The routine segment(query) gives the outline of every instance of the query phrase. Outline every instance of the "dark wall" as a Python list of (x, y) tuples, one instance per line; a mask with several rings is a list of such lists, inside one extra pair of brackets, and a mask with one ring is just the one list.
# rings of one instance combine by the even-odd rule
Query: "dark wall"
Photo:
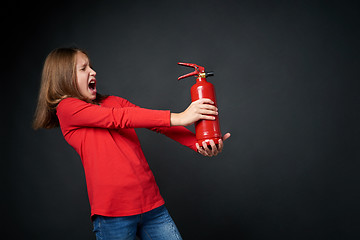
[(54, 48), (74, 45), (87, 50), (97, 73), (98, 90), (103, 93), (121, 96), (142, 107), (157, 109), (171, 109), (174, 113), (184, 110), (190, 102), (189, 90), (195, 79), (178, 82), (177, 77), (191, 70), (177, 65), (178, 61), (197, 63), (215, 72), (215, 77), (209, 79), (216, 87), (223, 133), (231, 132), (232, 136), (225, 144), (224, 152), (216, 158), (203, 157), (163, 136), (143, 129), (138, 130), (140, 140), (168, 208), (185, 239), (359, 239), (359, 183), (359, 136), (359, 63), (359, 17), (356, 2), (338, 1), (120, 1), (76, 2), (68, 3), (28, 4), (13, 3), (5, 7), (4, 59), (6, 63), (3, 76), (2, 94), (12, 94), (2, 100), (6, 117), (1, 118), (2, 138), (3, 215), (7, 223), (5, 230), (15, 235), (15, 239), (94, 239), (92, 229), (83, 168), (77, 154), (64, 140), (59, 129), (32, 131), (31, 123), (36, 104), (42, 65), (47, 54)]

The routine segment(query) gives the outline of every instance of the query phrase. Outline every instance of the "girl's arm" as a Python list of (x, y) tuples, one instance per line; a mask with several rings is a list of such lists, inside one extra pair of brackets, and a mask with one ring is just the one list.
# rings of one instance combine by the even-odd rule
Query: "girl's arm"
[(113, 129), (118, 128), (146, 128), (158, 126), (170, 127), (170, 111), (153, 110), (141, 108), (127, 107), (108, 107), (100, 106), (85, 102), (81, 100), (73, 98), (66, 98), (60, 102), (57, 108), (57, 115), (62, 128), (68, 130), (81, 127), (92, 127)]
[(176, 141), (185, 146), (190, 148), (195, 151), (197, 151), (195, 134), (186, 128), (182, 126), (174, 126), (170, 127), (159, 127), (149, 128), (149, 129), (158, 133), (160, 133)]
[(91, 104), (75, 98), (67, 98), (62, 100), (57, 107), (57, 114), (61, 127), (67, 129), (71, 128), (86, 127), (111, 128), (109, 129), (120, 128), (142, 128), (161, 127), (180, 126), (187, 126), (201, 119), (213, 119), (216, 117), (208, 115), (217, 115), (217, 109), (215, 106), (211, 105), (212, 101), (208, 99), (202, 99), (192, 103), (183, 113), (174, 113), (170, 114), (170, 111), (144, 109), (132, 104), (126, 100), (119, 98), (119, 107), (107, 107)]
[[(215, 103), (209, 99), (202, 99), (192, 102), (186, 110), (180, 113), (170, 113), (170, 126), (188, 126), (201, 119), (212, 120), (216, 118), (213, 116), (218, 114), (218, 110), (213, 104)], [(138, 108), (140, 107), (128, 101), (128, 100), (116, 97), (117, 100), (122, 107), (129, 107)]]
[(167, 128), (161, 127), (149, 128), (150, 130), (155, 131), (159, 133), (161, 133), (174, 140), (185, 146), (186, 146), (199, 153), (205, 156), (209, 156), (210, 157), (215, 156), (222, 152), (224, 144), (222, 143), (227, 139), (232, 135), (230, 133), (226, 133), (223, 137), (223, 138), (219, 140), (219, 144), (217, 146), (213, 140), (210, 141), (210, 148), (205, 141), (204, 141), (202, 145), (198, 144), (194, 133), (184, 127), (179, 126), (177, 127), (173, 127)]

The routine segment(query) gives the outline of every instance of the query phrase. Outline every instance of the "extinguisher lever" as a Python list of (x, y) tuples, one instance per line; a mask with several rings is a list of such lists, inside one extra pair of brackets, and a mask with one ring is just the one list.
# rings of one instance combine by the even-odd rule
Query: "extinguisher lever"
[(181, 76), (177, 79), (180, 80), (187, 77), (198, 75), (201, 73), (203, 73), (205, 71), (204, 67), (196, 65), (196, 64), (189, 63), (185, 63), (179, 62), (178, 64), (183, 66), (192, 67), (196, 70), (195, 71)]
[(196, 64), (188, 63), (178, 62), (179, 65), (190, 67), (194, 67), (194, 69), (197, 65)]
[(178, 76), (178, 80), (180, 80), (187, 77), (198, 75), (198, 72), (196, 71), (180, 76), (179, 78)]

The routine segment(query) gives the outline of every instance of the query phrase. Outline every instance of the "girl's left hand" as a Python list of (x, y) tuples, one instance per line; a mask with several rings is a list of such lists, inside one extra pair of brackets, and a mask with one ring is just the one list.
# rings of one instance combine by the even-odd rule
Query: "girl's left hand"
[(219, 143), (217, 147), (215, 143), (213, 140), (210, 140), (210, 144), (211, 148), (209, 148), (205, 141), (203, 143), (201, 147), (197, 142), (196, 145), (197, 149), (200, 154), (210, 157), (218, 155), (223, 149), (223, 141), (224, 141), (230, 137), (231, 135), (230, 133), (226, 133), (223, 137), (223, 138), (219, 140)]

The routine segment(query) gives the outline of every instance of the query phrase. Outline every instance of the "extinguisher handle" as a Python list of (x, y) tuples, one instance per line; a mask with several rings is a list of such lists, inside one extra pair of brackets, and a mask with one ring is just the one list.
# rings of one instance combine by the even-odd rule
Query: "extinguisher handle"
[(188, 63), (178, 62), (179, 65), (190, 67), (194, 67), (194, 68), (198, 66), (198, 65), (192, 63)]
[(183, 75), (179, 77), (178, 76), (178, 80), (180, 80), (184, 78), (186, 78), (192, 76), (198, 75), (198, 73), (199, 72), (196, 71), (192, 72), (188, 74)]
[(188, 63), (178, 62), (178, 64), (183, 66), (192, 67), (196, 70), (195, 71), (181, 76), (177, 79), (180, 80), (187, 77), (198, 75), (201, 73), (204, 73), (205, 70), (204, 67), (200, 66), (197, 65), (192, 63)]

